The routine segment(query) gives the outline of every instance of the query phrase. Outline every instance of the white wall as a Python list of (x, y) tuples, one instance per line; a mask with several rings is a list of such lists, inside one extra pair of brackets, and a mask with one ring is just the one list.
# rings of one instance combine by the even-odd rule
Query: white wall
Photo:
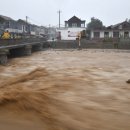
[(124, 37), (124, 31), (120, 31), (119, 33), (120, 37)]
[(76, 40), (77, 34), (82, 31), (87, 29), (85, 28), (61, 28), (56, 30), (57, 32), (61, 32), (61, 40)]
[(112, 38), (113, 38), (113, 31), (109, 31), (109, 37)]
[(104, 38), (104, 31), (100, 31), (100, 38)]
[[(124, 33), (125, 31), (124, 30), (119, 31), (119, 37), (124, 37)], [(109, 32), (109, 38), (113, 38), (113, 31), (106, 31), (106, 32)], [(104, 38), (104, 33), (105, 31), (100, 31), (100, 38)], [(91, 39), (93, 39), (94, 38), (94, 32), (96, 32), (96, 31), (93, 31), (93, 30), (91, 31)], [(129, 32), (129, 37), (130, 37), (130, 31), (128, 31)], [(97, 31), (98, 32), (98, 31)]]
[(37, 34), (33, 31), (31, 31), (31, 35), (35, 35)]
[[(104, 34), (105, 32), (109, 32), (109, 38), (113, 38), (113, 31), (100, 31), (100, 38), (104, 38)], [(94, 37), (94, 31), (91, 31), (91, 39), (95, 38)], [(124, 31), (119, 31), (119, 35), (122, 35), (124, 38)], [(130, 37), (130, 32), (129, 35)]]
[(94, 33), (95, 32), (91, 31), (91, 39), (95, 38), (94, 37)]
[(11, 33), (23, 33), (23, 31), (18, 29), (6, 28), (5, 31), (7, 31), (7, 30)]
[[(104, 38), (104, 32), (107, 32), (105, 31), (100, 31), (100, 38)], [(113, 31), (106, 31), (109, 32), (109, 37), (113, 37)], [(94, 32), (96, 31), (91, 31), (91, 38), (94, 38)], [(97, 30), (97, 32), (98, 32), (98, 31)]]

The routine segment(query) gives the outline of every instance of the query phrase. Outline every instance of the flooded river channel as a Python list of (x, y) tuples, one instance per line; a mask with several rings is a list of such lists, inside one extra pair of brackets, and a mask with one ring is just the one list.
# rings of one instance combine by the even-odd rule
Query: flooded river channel
[(50, 50), (33, 53), (31, 56), (26, 57), (16, 58), (10, 59), (6, 66), (0, 66), (0, 130), (70, 130), (130, 130), (130, 84), (125, 83), (130, 77), (130, 51), (106, 50)]

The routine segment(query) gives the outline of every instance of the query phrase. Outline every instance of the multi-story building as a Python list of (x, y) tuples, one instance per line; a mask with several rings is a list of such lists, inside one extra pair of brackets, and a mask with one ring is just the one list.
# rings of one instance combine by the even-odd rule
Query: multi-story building
[(114, 25), (112, 25), (102, 29), (98, 29), (90, 30), (90, 38), (93, 39), (97, 39), (112, 38), (130, 38), (130, 23), (127, 21), (125, 21), (118, 24)]
[(65, 27), (63, 28), (57, 28), (57, 31), (60, 36), (61, 40), (76, 40), (76, 38), (79, 32), (84, 31), (82, 30), (86, 30), (85, 25), (85, 20), (82, 20), (75, 16), (74, 16), (67, 21), (65, 21)]
[(46, 35), (47, 35), (47, 28), (42, 26), (39, 26), (31, 24), (26, 21), (21, 19), (17, 20), (17, 21), (12, 19), (12, 18), (6, 16), (0, 15), (0, 33), (4, 32), (2, 31), (7, 31), (7, 30), (12, 34), (10, 35), (14, 35), (11, 37), (15, 37), (13, 36), (17, 34), (23, 35), (27, 35), (27, 36), (29, 35), (43, 37)]

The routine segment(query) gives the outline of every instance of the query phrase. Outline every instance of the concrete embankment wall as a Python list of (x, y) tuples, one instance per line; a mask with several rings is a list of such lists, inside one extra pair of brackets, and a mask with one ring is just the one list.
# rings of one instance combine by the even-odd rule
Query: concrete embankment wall
[[(86, 49), (88, 48), (93, 49), (130, 49), (130, 42), (129, 40), (125, 41), (121, 40), (123, 41), (113, 42), (105, 42), (101, 41), (87, 40), (81, 40), (81, 48)], [(57, 41), (53, 42), (49, 42), (48, 44), (49, 44), (51, 48), (60, 49), (75, 49), (79, 47), (78, 45), (78, 41)]]
[[(8, 56), (16, 57), (19, 56), (26, 56), (31, 55), (32, 52), (39, 51), (45, 49), (51, 48), (58, 49), (77, 49), (79, 48), (78, 41), (60, 41), (50, 42), (46, 42), (42, 39), (29, 39), (24, 42), (24, 39), (19, 41), (19, 39), (15, 40), (15, 39), (13, 40), (1, 40), (0, 43), (0, 64), (6, 64), (8, 61)], [(117, 41), (108, 42), (100, 41), (88, 40), (82, 39), (80, 48), (85, 49), (122, 49), (129, 50), (130, 48), (130, 40), (121, 40), (117, 42)], [(23, 46), (19, 45), (16, 47), (15, 48), (16, 44), (20, 44), (21, 43), (25, 43)], [(14, 48), (6, 45), (15, 45)], [(37, 42), (34, 44), (29, 44), (27, 43), (32, 43)]]

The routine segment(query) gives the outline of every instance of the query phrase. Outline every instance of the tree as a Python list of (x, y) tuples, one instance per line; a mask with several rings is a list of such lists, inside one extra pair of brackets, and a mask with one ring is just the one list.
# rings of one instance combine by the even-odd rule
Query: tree
[(96, 18), (92, 17), (91, 20), (92, 21), (88, 23), (87, 28), (88, 30), (95, 29), (101, 29), (105, 27), (105, 25), (104, 27), (102, 21)]

